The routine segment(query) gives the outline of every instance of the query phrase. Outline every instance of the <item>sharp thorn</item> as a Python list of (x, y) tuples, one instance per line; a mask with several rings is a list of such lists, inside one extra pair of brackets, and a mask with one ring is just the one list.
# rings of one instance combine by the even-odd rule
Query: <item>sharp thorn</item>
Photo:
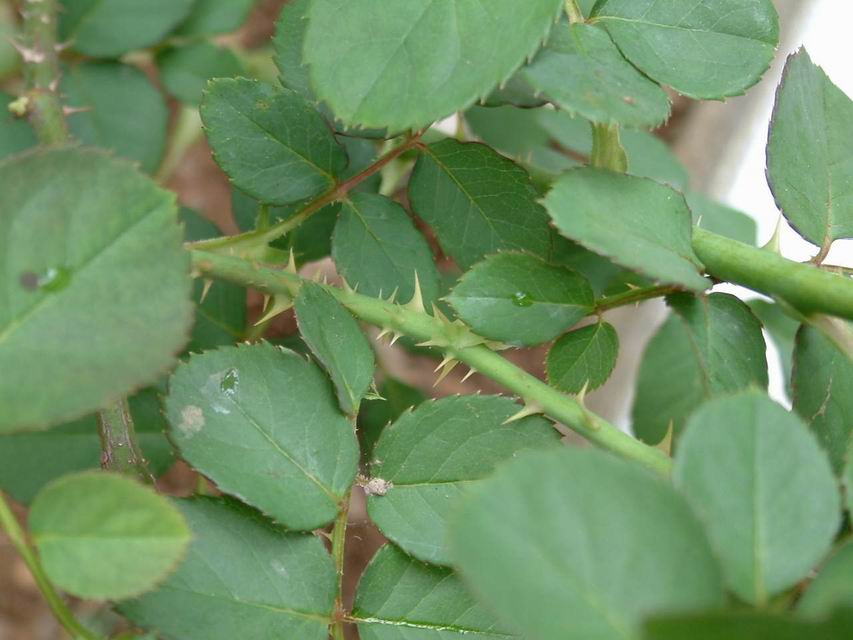
[(543, 409), (536, 403), (528, 403), (519, 411), (505, 420), (502, 424), (505, 425), (515, 422), (530, 416), (543, 413)]
[(213, 284), (213, 279), (204, 279), (203, 283), (203, 287), (199, 302), (200, 304), (204, 302)]

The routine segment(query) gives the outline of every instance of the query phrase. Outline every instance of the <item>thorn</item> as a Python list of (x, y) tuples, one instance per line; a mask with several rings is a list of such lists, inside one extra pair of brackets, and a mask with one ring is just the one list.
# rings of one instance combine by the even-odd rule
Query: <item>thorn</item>
[(63, 106), (63, 115), (68, 116), (73, 115), (77, 113), (82, 113), (89, 112), (93, 109), (90, 107), (75, 107)]
[(783, 216), (780, 214), (778, 218), (774, 232), (768, 242), (761, 248), (781, 255), (781, 233), (783, 225)]
[(578, 402), (582, 407), (586, 408), (585, 401), (589, 386), (589, 379), (584, 384), (580, 391), (577, 395), (576, 398)]
[(665, 436), (661, 442), (655, 447), (664, 453), (668, 456), (671, 456), (672, 452), (672, 446), (674, 430), (674, 423), (672, 419), (670, 419)]
[(387, 299), (388, 304), (394, 304), (399, 290), (399, 287), (395, 287), (391, 294)]
[(313, 275), (311, 279), (312, 279), (313, 282), (318, 283), (319, 283), (324, 276), (320, 270), (317, 270)]
[(440, 321), (446, 324), (450, 323), (449, 319), (443, 313), (437, 306), (436, 304), (432, 304), (433, 316)]
[(203, 283), (203, 288), (199, 302), (200, 304), (204, 302), (213, 284), (213, 279), (204, 279)]
[(545, 413), (543, 410), (538, 404), (534, 402), (525, 405), (520, 411), (506, 419), (502, 424), (505, 425), (509, 424), (533, 415)]
[(462, 378), (461, 382), (463, 382), (463, 383), (468, 380), (471, 376), (477, 373), (476, 369), (472, 367), (473, 368), (470, 368), (467, 374)]
[(257, 326), (270, 320), (287, 310), (293, 307), (293, 301), (291, 297), (285, 295), (283, 296), (276, 296), (272, 298), (272, 303), (263, 316), (256, 322), (254, 326)]
[(271, 296), (267, 294), (263, 294), (263, 298), (262, 309), (266, 310), (268, 306), (270, 302)]
[(286, 271), (295, 275), (297, 272), (297, 267), (296, 263), (295, 254), (293, 248), (290, 248), (289, 254), (288, 263), (285, 269)]
[(426, 313), (423, 300), (422, 292), (417, 271), (415, 271), (415, 284), (413, 297), (405, 306), (406, 308), (420, 313)]
[(385, 327), (387, 328), (383, 328), (377, 336), (376, 340), (381, 340), (386, 336), (392, 333), (394, 331), (389, 327)]
[(390, 346), (394, 346), (395, 343), (401, 338), (403, 334), (400, 333), (395, 331), (389, 344)]
[(446, 356), (439, 366), (435, 370), (437, 373), (441, 368), (441, 372), (433, 386), (438, 386), (459, 363), (460, 362), (451, 356)]
[(444, 342), (440, 342), (435, 338), (430, 338), (432, 339), (419, 343), (417, 343), (416, 346), (421, 347), (443, 347), (448, 345)]

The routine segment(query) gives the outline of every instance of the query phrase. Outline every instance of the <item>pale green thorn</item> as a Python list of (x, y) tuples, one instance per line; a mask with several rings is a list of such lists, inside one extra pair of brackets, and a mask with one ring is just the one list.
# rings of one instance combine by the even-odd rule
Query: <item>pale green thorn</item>
[(760, 248), (781, 255), (781, 234), (783, 226), (783, 216), (780, 214), (777, 220), (776, 226), (771, 237), (765, 245)]
[(213, 284), (213, 279), (204, 279), (202, 292), (200, 298), (199, 304), (204, 302)]
[(389, 345), (392, 346), (401, 338), (403, 334), (399, 332), (395, 331), (393, 334), (392, 338), (390, 341)]
[(433, 386), (438, 386), (460, 362), (451, 356), (446, 356), (435, 370), (435, 372), (441, 371), (436, 381)]
[(467, 374), (462, 378), (461, 382), (463, 382), (463, 383), (468, 380), (471, 376), (477, 373), (476, 369), (472, 367), (473, 368), (470, 368)]
[(266, 310), (269, 305), (271, 297), (269, 294), (263, 294), (263, 298), (262, 309)]
[(389, 327), (384, 327), (377, 336), (376, 340), (381, 340), (386, 336), (392, 333), (393, 331), (394, 330)]
[(295, 256), (295, 254), (292, 247), (289, 252), (288, 264), (285, 269), (286, 271), (295, 275), (297, 272), (297, 266)]
[(421, 347), (444, 347), (448, 346), (446, 342), (441, 342), (434, 338), (430, 338), (432, 339), (419, 343), (417, 343), (416, 346)]
[(424, 313), (426, 312), (423, 300), (422, 292), (418, 274), (415, 271), (415, 280), (414, 293), (412, 299), (404, 306), (408, 309), (420, 313)]
[(582, 407), (586, 408), (585, 401), (589, 386), (589, 379), (584, 384), (580, 391), (576, 396), (577, 401)]
[(311, 279), (312, 279), (312, 281), (316, 283), (320, 283), (321, 279), (325, 277), (323, 273), (319, 270), (317, 270), (313, 275)]
[(265, 305), (266, 310), (263, 316), (254, 324), (257, 326), (268, 321), (282, 313), (293, 307), (293, 301), (291, 297), (286, 295), (284, 296), (276, 296), (272, 298), (272, 303), (268, 309)]
[(671, 418), (668, 424), (666, 434), (661, 442), (655, 447), (666, 455), (671, 457), (672, 449), (672, 445), (674, 430), (674, 423)]
[(446, 316), (437, 306), (436, 304), (432, 304), (433, 315), (436, 319), (445, 324), (450, 324), (450, 320)]
[(386, 301), (390, 304), (394, 304), (399, 290), (399, 287), (395, 287), (395, 288), (387, 299)]
[(515, 414), (511, 416), (501, 424), (506, 425), (518, 421), (530, 416), (545, 413), (541, 406), (534, 402), (525, 404), (522, 409)]

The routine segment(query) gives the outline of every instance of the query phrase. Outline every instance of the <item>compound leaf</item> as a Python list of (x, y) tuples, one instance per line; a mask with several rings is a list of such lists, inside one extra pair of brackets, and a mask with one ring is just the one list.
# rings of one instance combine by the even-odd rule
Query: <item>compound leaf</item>
[(235, 186), (264, 203), (281, 205), (316, 196), (334, 185), (336, 176), (347, 167), (347, 156), (323, 118), (302, 96), (290, 90), (275, 88), (257, 81), (239, 79), (217, 79), (208, 84), (201, 106), (201, 114), (215, 158)]
[(215, 482), (222, 491), (236, 495), (293, 530), (310, 530), (325, 525), (333, 519), (356, 474), (358, 449), (353, 427), (340, 411), (331, 385), (319, 368), (295, 353), (263, 343), (249, 346), (227, 347), (193, 356), (172, 375), (166, 405), (166, 414), (171, 426), (170, 437), (188, 462)]
[(707, 399), (744, 390), (752, 386), (766, 390), (768, 383), (766, 348), (760, 324), (743, 302), (728, 294), (715, 293), (697, 298), (689, 294), (672, 295), (667, 301), (674, 312), (648, 344), (641, 364), (633, 409), (634, 431), (639, 438), (650, 443), (660, 442), (672, 426), (675, 435), (681, 431), (689, 415)]
[(334, 606), (336, 578), (332, 559), (317, 536), (284, 532), (252, 510), (230, 499), (201, 498), (175, 501), (191, 527), (193, 537), (186, 558), (177, 571), (158, 589), (135, 600), (123, 603), (118, 610), (137, 625), (158, 631), (165, 637), (186, 640), (232, 640), (236, 638), (298, 638), (302, 640), (326, 640)]
[(548, 452), (525, 453), (473, 489), (457, 508), (450, 530), (452, 556), (463, 577), (488, 606), (530, 640), (589, 640), (622, 640), (635, 637), (643, 620), (655, 612), (686, 612), (721, 606), (724, 598), (720, 572), (700, 524), (688, 506), (670, 485), (637, 466), (593, 449), (562, 448)]
[(662, 282), (676, 284), (699, 291), (706, 289), (710, 283), (700, 275), (702, 266), (692, 249), (691, 238), (692, 232), (691, 215), (683, 196), (668, 187), (648, 179), (624, 175), (593, 168), (572, 169), (558, 179), (545, 199), (545, 204), (560, 233), (591, 250), (608, 257), (620, 264)]
[(545, 257), (550, 247), (550, 233), (547, 214), (537, 201), (538, 195), (526, 171), (485, 145), (477, 143), (463, 143), (448, 139), (424, 148), (414, 170), (409, 187), (409, 193), (413, 209), (434, 231), (443, 249), (465, 270), (487, 255), (501, 250), (518, 249)]
[(772, 61), (779, 38), (778, 16), (771, 0), (639, 0), (603, 0), (596, 4), (592, 14), (593, 23), (604, 25), (628, 60), (653, 79), (687, 96), (699, 99), (717, 99), (742, 94), (759, 80)]
[(421, 128), (467, 107), (509, 78), (517, 68), (539, 48), (560, 13), (562, 0), (491, 0), (486, 4), (461, 0), (414, 0), (389, 4), (383, 0), (314, 0), (309, 10), (309, 23), (304, 46), (304, 54), (317, 97), (327, 102), (336, 116), (347, 124), (368, 127), (386, 127), (393, 131)]
[(416, 274), (428, 310), (439, 293), (439, 278), (430, 248), (425, 238), (416, 228), (406, 212), (399, 204), (379, 194), (352, 193), (344, 204), (332, 238), (332, 255), (339, 270), (351, 286), (358, 287), (359, 292), (372, 296), (388, 296), (396, 291), (398, 301), (407, 302), (415, 295)]
[(117, 161), (95, 150), (65, 149), (30, 153), (0, 166), (0, 250), (5, 255), (0, 280), (5, 295), (0, 296), (0, 370), (7, 372), (0, 382), (0, 432), (42, 428), (79, 418), (156, 380), (170, 366), (185, 343), (192, 317), (188, 253), (183, 249), (174, 198), (124, 162)]
[(509, 399), (496, 396), (469, 395), (452, 397), (425, 403), (402, 416), (384, 430), (374, 450), (374, 460), (371, 466), (372, 484), (379, 484), (383, 489), (368, 498), (368, 512), (383, 534), (413, 556), (427, 562), (446, 565), (451, 563), (447, 542), (447, 519), (458, 500), (475, 483), (491, 474), (498, 464), (515, 456), (519, 451), (559, 445), (560, 436), (550, 422), (540, 417), (531, 417), (505, 424), (521, 407)]
[(692, 416), (676, 450), (674, 481), (703, 521), (723, 567), (728, 586), (744, 600), (762, 606), (773, 596), (794, 585), (816, 566), (829, 549), (840, 524), (840, 495), (826, 456), (801, 420), (772, 401), (763, 393), (755, 391), (709, 401)]
[(482, 336), (514, 345), (535, 345), (549, 341), (591, 313), (595, 302), (593, 291), (588, 281), (581, 275), (564, 267), (550, 265), (535, 256), (518, 253), (502, 253), (489, 256), (464, 275), (447, 298), (461, 319)]
[(126, 477), (102, 472), (87, 472), (60, 478), (46, 487), (35, 497), (28, 519), (31, 535), (46, 573), (54, 584), (70, 593), (83, 598), (121, 600), (147, 591), (173, 571), (182, 558), (190, 541), (190, 532), (184, 519), (166, 498), (158, 495), (154, 490)]
[(849, 151), (853, 144), (853, 102), (830, 80), (822, 69), (813, 63), (804, 49), (789, 58), (777, 96), (768, 143), (768, 179), (778, 205), (787, 219), (804, 238), (819, 246), (826, 246), (836, 239), (853, 237), (853, 159)]
[(572, 331), (559, 338), (549, 350), (546, 363), (548, 379), (551, 385), (567, 393), (576, 394), (582, 391), (585, 386), (589, 391), (600, 387), (610, 376), (616, 364), (619, 348), (619, 337), (613, 326), (606, 322), (601, 321), (595, 324)]
[(387, 544), (380, 549), (369, 564), (359, 583), (352, 616), (358, 623), (361, 640), (397, 640), (401, 638), (416, 638), (420, 640), (452, 640), (473, 635), (480, 640), (505, 640), (516, 637), (505, 627), (496, 622), (492, 614), (473, 598), (459, 577), (451, 569), (427, 565), (408, 556), (393, 545)]
[(346, 414), (355, 415), (358, 411), (360, 402), (367, 392), (372, 382), (375, 363), (374, 352), (351, 313), (321, 286), (312, 282), (304, 282), (295, 301), (296, 316), (300, 332), (314, 355), (326, 369), (334, 383), (341, 408)]

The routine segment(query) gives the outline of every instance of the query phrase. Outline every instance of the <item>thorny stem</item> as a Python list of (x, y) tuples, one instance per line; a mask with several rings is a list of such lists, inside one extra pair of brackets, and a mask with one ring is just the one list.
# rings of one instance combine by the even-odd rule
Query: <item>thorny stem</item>
[(310, 202), (296, 214), (265, 229), (261, 229), (247, 233), (186, 244), (187, 248), (194, 250), (224, 252), (234, 255), (254, 255), (271, 242), (295, 229), (316, 213), (328, 205), (346, 198), (349, 192), (403, 154), (419, 144), (421, 132), (408, 137), (397, 147), (381, 157), (374, 163), (355, 176), (336, 185)]
[[(457, 325), (450, 325), (423, 312), (327, 285), (326, 289), (355, 315), (368, 323), (395, 331), (423, 341), (444, 340), (446, 354), (466, 364), (511, 390), (524, 400), (528, 407), (536, 407), (547, 415), (571, 428), (592, 442), (623, 456), (640, 462), (664, 475), (670, 473), (671, 460), (660, 451), (633, 438), (590, 411), (578, 399), (563, 394), (510, 362), (486, 346), (465, 346), (465, 338), (472, 335)], [(205, 277), (211, 277), (254, 288), (270, 295), (281, 294), (296, 295), (303, 281), (299, 275), (263, 267), (235, 257), (194, 251), (192, 255), (194, 268)]]
[(138, 443), (132, 416), (126, 399), (122, 399), (98, 413), (98, 421), (102, 452), (101, 465), (104, 470), (113, 471), (136, 478), (144, 483), (153, 484), (154, 480), (149, 470)]
[(29, 543), (23, 530), (12, 511), (2, 492), (0, 492), (0, 528), (6, 532), (12, 544), (27, 566), (44, 598), (58, 621), (74, 640), (101, 640), (98, 636), (88, 630), (76, 619), (66, 603), (56, 590), (48, 578), (33, 547)]
[(48, 146), (59, 146), (69, 143), (69, 134), (58, 90), (58, 85), (60, 74), (57, 53), (56, 0), (24, 0), (22, 7), (23, 25), (20, 42), (16, 44), (24, 62), (24, 72), (26, 91), (22, 97), (32, 125), (40, 142)]
[(584, 16), (576, 0), (565, 0), (565, 8), (571, 24), (578, 24), (584, 22)]
[(345, 562), (345, 550), (346, 532), (348, 524), (350, 497), (349, 491), (341, 502), (340, 509), (332, 531), (332, 554), (335, 566), (337, 582), (335, 619), (331, 626), (332, 640), (345, 640), (344, 627), (343, 582)]

